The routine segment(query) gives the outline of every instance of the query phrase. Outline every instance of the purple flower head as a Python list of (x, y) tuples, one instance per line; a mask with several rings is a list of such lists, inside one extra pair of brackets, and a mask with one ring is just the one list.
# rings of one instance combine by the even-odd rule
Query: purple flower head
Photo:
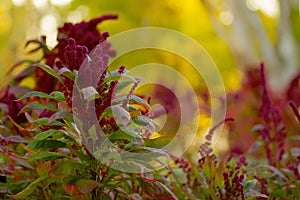
[(73, 69), (78, 70), (81, 64), (86, 57), (86, 56), (88, 53), (88, 49), (86, 46), (76, 45), (76, 42), (74, 38), (69, 38), (68, 40), (68, 44), (65, 48), (64, 56), (65, 60), (65, 64), (69, 70), (70, 69), (71, 71), (75, 70)]
[(260, 182), (261, 186), (261, 192), (262, 194), (269, 195), (269, 192), (267, 190), (267, 181), (266, 180), (255, 175), (254, 176), (255, 180), (256, 179)]
[[(17, 101), (17, 98), (13, 92), (12, 94), (9, 87), (7, 87), (4, 91), (0, 91), (0, 104), (6, 105), (6, 111), (8, 116), (15, 122), (19, 124), (27, 121), (25, 116), (24, 113), (19, 114), (19, 113), (22, 109), (24, 106), (24, 105), (21, 101)], [(0, 108), (1, 109), (2, 105)]]
[[(261, 78), (263, 86), (262, 90), (262, 101), (261, 105), (259, 109), (259, 115), (263, 122), (264, 126), (263, 130), (259, 131), (264, 141), (265, 145), (264, 147), (270, 164), (274, 166), (275, 162), (274, 159), (281, 160), (284, 153), (284, 145), (287, 134), (285, 126), (283, 124), (279, 109), (273, 103), (269, 94), (267, 87), (265, 73), (264, 69), (264, 65), (262, 62), (261, 67)], [(272, 143), (278, 147), (276, 149), (272, 149)]]
[(106, 20), (113, 19), (117, 19), (118, 16), (113, 14), (107, 14), (109, 15), (104, 15), (86, 22), (76, 23), (78, 24), (65, 23), (64, 26), (58, 29), (59, 34), (58, 35), (58, 41), (61, 46), (58, 47), (62, 47), (67, 44), (67, 39), (72, 37), (76, 40), (79, 45), (83, 45), (87, 47), (90, 51), (100, 42), (105, 40), (109, 35), (106, 31), (102, 35), (97, 28), (97, 25), (102, 22)]
[(216, 129), (220, 127), (223, 123), (231, 121), (234, 121), (234, 119), (229, 117), (227, 118), (226, 118), (212, 127), (213, 128), (209, 129), (208, 133), (205, 137), (205, 141), (206, 140), (203, 144), (200, 145), (199, 152), (201, 157), (205, 157), (209, 155), (213, 150), (211, 146), (212, 138), (214, 133)]
[[(98, 24), (105, 20), (112, 19), (117, 19), (117, 15), (103, 15), (103, 16), (93, 19), (87, 22), (82, 22), (77, 24), (65, 23), (62, 27), (58, 29), (58, 35), (57, 39), (58, 43), (49, 54), (44, 54), (44, 59), (46, 59), (46, 64), (53, 68), (57, 60), (61, 61), (71, 69), (76, 69), (80, 66), (80, 62), (84, 56), (87, 52), (87, 50), (90, 51), (96, 47), (100, 43), (106, 40), (109, 35), (107, 32), (101, 34), (97, 28)], [(57, 84), (57, 81), (51, 76), (42, 70), (37, 68), (35, 72), (36, 82), (36, 90), (43, 92), (48, 93), (52, 92)], [(73, 58), (70, 56), (74, 55), (74, 51), (77, 58)], [(109, 55), (113, 55), (114, 51), (111, 51)], [(73, 38), (74, 40), (70, 41), (69, 38)], [(75, 40), (78, 46), (74, 46), (75, 44)], [(65, 47), (70, 46), (67, 48)]]

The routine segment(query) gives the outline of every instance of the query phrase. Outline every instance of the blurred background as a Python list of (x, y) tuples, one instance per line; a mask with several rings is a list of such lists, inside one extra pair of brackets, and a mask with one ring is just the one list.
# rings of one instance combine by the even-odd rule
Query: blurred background
[[(120, 19), (105, 21), (99, 25), (100, 31), (108, 31), (112, 35), (134, 28), (151, 26), (169, 28), (180, 32), (194, 39), (205, 49), (217, 66), (224, 80), (225, 88), (228, 93), (234, 92), (240, 89), (247, 71), (255, 67), (259, 67), (260, 61), (265, 63), (270, 85), (275, 92), (279, 95), (286, 90), (291, 80), (298, 74), (300, 65), (300, 35), (299, 0), (188, 0), (184, 1), (170, 0), (159, 1), (149, 0), (105, 0), (93, 1), (71, 0), (0, 0), (0, 86), (4, 85), (12, 75), (23, 69), (19, 67), (11, 75), (6, 75), (10, 68), (18, 61), (25, 58), (32, 59), (38, 59), (42, 56), (38, 53), (28, 54), (29, 48), (24, 48), (27, 40), (40, 38), (44, 34), (47, 38), (47, 44), (50, 48), (56, 45), (57, 28), (68, 22), (76, 23), (106, 14), (118, 14)], [(206, 106), (208, 97), (206, 91), (205, 84), (188, 62), (170, 53), (145, 50), (140, 52), (133, 52), (117, 60), (112, 64), (114, 69), (124, 64), (129, 69), (141, 64), (156, 62), (174, 67), (186, 77), (199, 96), (200, 104)], [(229, 113), (238, 118), (246, 119), (253, 109), (241, 99), (241, 105), (246, 107), (244, 116), (235, 113), (239, 105), (235, 102), (228, 106)], [(210, 122), (209, 109), (201, 108), (201, 116), (200, 132), (206, 132)], [(176, 129), (178, 124), (176, 120), (177, 109), (171, 109), (175, 112), (170, 116), (175, 116), (170, 122), (170, 129)], [(223, 138), (218, 150), (228, 149), (229, 145), (228, 140)], [(151, 95), (162, 101), (169, 95), (165, 92)], [(33, 87), (34, 81), (27, 78), (22, 84)], [(245, 123), (241, 123), (241, 129), (248, 129), (244, 127)], [(166, 101), (166, 105), (170, 106), (170, 102)], [(221, 137), (226, 137), (223, 133)]]
[[(276, 89), (283, 89), (298, 70), (299, 66), (300, 27), (299, 22), (299, 0), (190, 0), (184, 1), (168, 0), (163, 1), (143, 0), (135, 0), (127, 1), (123, 0), (97, 1), (67, 0), (0, 0), (0, 67), (1, 71), (0, 76), (2, 86), (7, 80), (5, 73), (15, 62), (23, 58), (39, 57), (35, 55), (27, 55), (24, 46), (27, 40), (38, 38), (42, 35), (47, 35), (47, 44), (52, 48), (56, 43), (57, 27), (62, 26), (64, 22), (78, 22), (109, 13), (117, 13), (120, 18), (116, 21), (106, 21), (100, 25), (100, 30), (109, 31), (112, 35), (128, 29), (147, 26), (155, 26), (173, 29), (181, 32), (196, 40), (203, 46), (214, 61), (222, 74), (227, 91), (236, 90), (240, 85), (243, 70), (256, 66), (262, 61), (266, 63), (270, 76), (271, 85)], [(127, 60), (125, 65), (135, 65)], [(175, 62), (179, 62), (178, 60), (171, 58)], [(179, 66), (185, 63), (178, 63)]]

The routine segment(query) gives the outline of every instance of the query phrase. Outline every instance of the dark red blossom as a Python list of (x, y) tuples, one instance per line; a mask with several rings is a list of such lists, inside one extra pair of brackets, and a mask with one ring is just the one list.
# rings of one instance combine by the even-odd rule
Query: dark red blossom
[(267, 181), (266, 180), (255, 175), (254, 174), (254, 178), (255, 178), (260, 182), (261, 186), (261, 193), (267, 195), (269, 195), (269, 192), (267, 190)]
[[(77, 51), (76, 55), (77, 54), (84, 54), (86, 51), (85, 47), (90, 51), (96, 47), (100, 43), (104, 41), (110, 35), (106, 32), (100, 33), (96, 26), (104, 20), (113, 19), (117, 19), (117, 15), (103, 15), (103, 16), (93, 19), (87, 22), (83, 22), (76, 24), (69, 23), (65, 23), (62, 27), (58, 29), (58, 35), (57, 39), (58, 43), (49, 54), (44, 54), (44, 59), (46, 59), (46, 64), (52, 68), (54, 68), (55, 63), (58, 59), (67, 65), (70, 60), (70, 56), (75, 54), (69, 51)], [(57, 82), (54, 78), (42, 70), (37, 68), (35, 72), (36, 82), (36, 90), (47, 93), (51, 92), (56, 88)], [(73, 49), (70, 47), (66, 50), (66, 46), (70, 45), (68, 39), (73, 38), (80, 47), (78, 46)], [(75, 69), (79, 67), (81, 58), (77, 56), (76, 60), (72, 60), (72, 64), (76, 63), (75, 65), (69, 66), (71, 69)]]
[(225, 196), (224, 200), (228, 200), (229, 199), (234, 200), (238, 200), (242, 199), (243, 200), (245, 199), (244, 190), (243, 181), (245, 177), (244, 174), (235, 173), (232, 171), (228, 172), (224, 172), (223, 175), (225, 191)]
[(239, 159), (236, 163), (235, 170), (237, 170), (241, 169), (242, 166), (247, 166), (248, 164), (247, 165), (246, 157), (244, 155), (240, 154), (231, 154), (228, 159), (227, 161), (229, 162), (233, 157), (238, 157)]
[(125, 70), (125, 66), (120, 66), (118, 72), (119, 74), (123, 74)]
[[(60, 68), (65, 67), (72, 71), (75, 70), (79, 70), (80, 67), (82, 63), (86, 57), (88, 53), (88, 49), (85, 46), (77, 45), (75, 39), (73, 38), (69, 38), (68, 40), (68, 44), (65, 48), (64, 57), (65, 62), (64, 62), (60, 60), (56, 62), (56, 66), (60, 69)], [(72, 105), (72, 94), (74, 82), (68, 78), (64, 78), (64, 83), (60, 85), (60, 89), (63, 91), (65, 96), (67, 100), (67, 104), (68, 104), (70, 108)]]
[[(287, 132), (285, 127), (282, 121), (282, 118), (279, 110), (272, 101), (267, 88), (265, 73), (263, 64), (261, 64), (261, 78), (263, 86), (262, 97), (262, 101), (261, 105), (259, 109), (259, 115), (262, 120), (264, 125), (263, 129), (259, 131), (260, 134), (263, 139), (265, 145), (264, 146), (270, 165), (274, 165), (276, 160), (280, 161), (284, 153), (284, 146), (285, 140), (287, 136)], [(273, 147), (276, 146), (276, 148)]]
[(87, 47), (76, 44), (77, 43), (75, 39), (73, 38), (69, 38), (68, 40), (68, 44), (65, 48), (64, 53), (64, 63), (68, 69), (72, 71), (75, 70), (79, 70), (81, 64), (86, 57), (89, 51)]
[(106, 32), (105, 32), (101, 34), (97, 28), (97, 25), (102, 22), (106, 20), (113, 19), (117, 19), (118, 16), (114, 14), (107, 14), (109, 15), (104, 15), (97, 18), (91, 20), (87, 22), (83, 22), (75, 24), (69, 23), (65, 23), (64, 26), (58, 29), (58, 49), (62, 50), (67, 43), (67, 39), (71, 37), (75, 39), (79, 45), (83, 45), (87, 47), (90, 51), (98, 44), (103, 41), (108, 37), (108, 33)]
[(190, 172), (192, 170), (191, 165), (189, 161), (183, 158), (178, 158), (175, 160), (175, 164), (179, 166), (179, 168), (180, 168), (185, 172)]
[(10, 92), (10, 88), (8, 86), (5, 90), (1, 91), (0, 92), (0, 104), (1, 104), (6, 107), (7, 108), (5, 108), (0, 105), (0, 109), (4, 109), (8, 116), (10, 116), (13, 121), (19, 124), (27, 121), (25, 116), (24, 113), (19, 114), (19, 113), (25, 105), (21, 102), (23, 101), (18, 101), (17, 98), (14, 93)]
[(212, 127), (212, 128), (209, 129), (208, 133), (205, 137), (205, 141), (204, 143), (200, 145), (199, 152), (201, 157), (203, 157), (207, 156), (213, 151), (211, 145), (213, 135), (216, 129), (220, 127), (223, 123), (231, 121), (234, 121), (234, 119), (229, 117), (227, 118), (226, 118)]

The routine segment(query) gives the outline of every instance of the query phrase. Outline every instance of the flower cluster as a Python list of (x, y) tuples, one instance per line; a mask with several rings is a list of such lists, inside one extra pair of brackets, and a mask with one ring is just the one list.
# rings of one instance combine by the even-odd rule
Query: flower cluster
[[(63, 27), (59, 28), (58, 43), (51, 51), (46, 46), (46, 38), (28, 41), (42, 45), (30, 52), (43, 48), (43, 60), (32, 61), (27, 69), (15, 78), (11, 86), (0, 89), (0, 165), (2, 170), (0, 174), (0, 198), (33, 199), (59, 199), (63, 198), (84, 199), (196, 199), (222, 200), (259, 199), (299, 199), (300, 171), (300, 157), (297, 151), (287, 151), (291, 134), (298, 133), (300, 118), (299, 109), (299, 75), (292, 81), (287, 93), (287, 99), (279, 100), (290, 105), (289, 112), (284, 112), (283, 105), (271, 99), (271, 94), (267, 87), (264, 66), (247, 72), (248, 80), (237, 93), (229, 95), (229, 108), (227, 116), (234, 116), (235, 119), (229, 117), (215, 124), (208, 132), (203, 143), (199, 149), (199, 161), (176, 157), (160, 150), (176, 132), (181, 116), (178, 100), (171, 90), (160, 85), (154, 87), (153, 102), (157, 100), (165, 107), (169, 118), (163, 130), (159, 131), (154, 118), (162, 114), (166, 110), (151, 111), (150, 100), (134, 94), (141, 80), (128, 75), (124, 65), (113, 71), (108, 68), (109, 58), (115, 54), (107, 40), (108, 32), (98, 32), (96, 25), (105, 19), (115, 19), (117, 15), (106, 15), (89, 21), (76, 24), (65, 23)], [(236, 121), (229, 128), (229, 141), (232, 146), (229, 150), (218, 155), (212, 153), (212, 143), (215, 131), (228, 121)], [(36, 78), (36, 91), (22, 90), (18, 85), (21, 80), (35, 71)], [(145, 163), (136, 162), (135, 156), (121, 157), (120, 152), (130, 153), (150, 152), (149, 157), (145, 158)], [(118, 165), (119, 160), (125, 165), (138, 170), (136, 174), (112, 169), (112, 165)], [(110, 141), (120, 149), (102, 148), (102, 141)], [(161, 164), (162, 168), (158, 170), (148, 171), (154, 169), (147, 159), (156, 161), (156, 165)], [(209, 113), (209, 99), (206, 93), (204, 112)], [(162, 156), (174, 159), (174, 164), (166, 165)], [(120, 94), (121, 88), (131, 87), (126, 94)], [(160, 136), (166, 131), (172, 132), (166, 136)], [(297, 121), (289, 119), (296, 116)], [(291, 115), (290, 107), (295, 115)]]
[[(0, 108), (6, 111), (8, 117), (14, 121), (15, 122), (19, 124), (26, 121), (26, 117), (25, 117), (24, 113), (19, 114), (19, 113), (25, 105), (20, 101), (17, 101), (17, 98), (15, 94), (11, 91), (10, 87), (7, 87), (5, 90), (1, 91), (0, 92)], [(8, 120), (9, 119), (0, 119), (4, 121), (4, 122)]]
[(203, 157), (204, 157), (208, 155), (212, 152), (212, 149), (211, 144), (213, 135), (215, 130), (220, 127), (223, 123), (231, 121), (235, 121), (233, 120), (235, 119), (227, 117), (229, 118), (227, 118), (213, 126), (211, 129), (209, 129), (208, 133), (205, 137), (205, 141), (206, 140), (203, 144), (202, 143), (199, 149), (200, 156)]
[[(264, 128), (259, 131), (265, 143), (265, 150), (270, 164), (275, 166), (275, 160), (281, 161), (284, 151), (284, 144), (287, 134), (285, 126), (283, 125), (282, 118), (278, 109), (272, 102), (266, 86), (266, 81), (264, 69), (264, 65), (262, 63), (261, 68), (261, 77), (263, 86), (262, 99), (262, 103), (259, 110), (259, 114), (262, 119), (264, 123)], [(270, 146), (276, 146), (275, 150)]]
[[(223, 197), (220, 198), (225, 200), (230, 199), (237, 200), (241, 199), (243, 200), (245, 199), (244, 192), (243, 181), (245, 177), (244, 178), (244, 174), (239, 175), (237, 174), (233, 174), (233, 171), (230, 171), (230, 173), (224, 172), (223, 175), (225, 186), (226, 193), (225, 194), (225, 198), (221, 198)], [(232, 180), (232, 183), (229, 182), (231, 182), (230, 179)]]
[[(48, 66), (54, 68), (57, 60), (61, 61), (62, 63), (66, 64), (69, 69), (77, 69), (80, 65), (82, 60), (85, 56), (87, 52), (93, 49), (100, 43), (104, 41), (108, 36), (107, 32), (100, 33), (96, 26), (104, 20), (113, 19), (117, 19), (117, 15), (105, 15), (94, 19), (87, 22), (83, 22), (76, 24), (69, 23), (65, 23), (62, 27), (58, 29), (58, 35), (57, 39), (58, 43), (50, 52), (45, 54), (44, 57)], [(50, 93), (56, 88), (57, 82), (55, 79), (41, 69), (37, 68), (35, 72), (36, 82), (36, 90), (46, 93)], [(73, 42), (68, 40), (73, 37)], [(58, 66), (62, 66), (59, 63)]]

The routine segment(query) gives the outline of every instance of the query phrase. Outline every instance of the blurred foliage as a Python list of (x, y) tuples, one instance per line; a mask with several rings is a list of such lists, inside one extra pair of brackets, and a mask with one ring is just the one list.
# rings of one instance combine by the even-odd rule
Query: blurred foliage
[(265, 61), (270, 77), (270, 83), (273, 88), (278, 91), (283, 91), (288, 85), (290, 81), (298, 71), (300, 63), (299, 55), (300, 45), (299, 41), (300, 37), (299, 26), (299, 2), (295, 0), (275, 0), (263, 1), (251, 0), (232, 2), (234, 1), (212, 1), (202, 0), (209, 13), (212, 22), (217, 33), (226, 41), (232, 52), (240, 68), (250, 68), (255, 66), (261, 61)]
[[(197, 0), (183, 1), (178, 4), (176, 0), (158, 1), (152, 1), (148, 0), (140, 1), (136, 0), (128, 1), (122, 0), (100, 1), (87, 1), (73, 0), (69, 5), (59, 6), (51, 4), (53, 1), (36, 1), (25, 0), (23, 5), (15, 6), (11, 0), (1, 0), (0, 5), (1, 13), (0, 17), (2, 22), (0, 33), (1, 37), (0, 48), (1, 57), (0, 64), (2, 71), (7, 71), (16, 61), (25, 57), (23, 48), (26, 40), (36, 38), (41, 34), (46, 34), (48, 37), (48, 45), (54, 46), (54, 41), (56, 26), (61, 26), (64, 21), (78, 22), (83, 19), (86, 20), (107, 13), (117, 13), (119, 16), (119, 20), (112, 22), (106, 22), (101, 25), (102, 29), (109, 31), (112, 35), (129, 29), (146, 26), (155, 26), (168, 28), (179, 31), (191, 37), (200, 43), (208, 52), (221, 70), (222, 74), (225, 79), (226, 85), (229, 89), (236, 89), (239, 83), (233, 57), (227, 45), (215, 32), (212, 27), (207, 13), (201, 2)], [(188, 65), (181, 59), (175, 57), (170, 54), (168, 59), (161, 55), (160, 58), (155, 57), (157, 63), (167, 59), (166, 64), (172, 65), (176, 63), (175, 67), (182, 65)], [(129, 68), (144, 63), (149, 60), (135, 60), (134, 58), (133, 63), (123, 63)], [(187, 76), (192, 77), (193, 72), (188, 69)], [(153, 60), (148, 53), (146, 59)], [(191, 82), (197, 82), (198, 78), (194, 78)], [(4, 74), (0, 74), (0, 78), (4, 79)], [(21, 1), (14, 0), (14, 2), (23, 2)], [(55, 20), (53, 25), (53, 17)]]
[[(161, 1), (145, 0), (141, 1), (135, 0), (128, 1), (122, 0), (98, 1), (64, 0), (0, 0), (0, 55), (1, 53), (0, 64), (2, 71), (6, 71), (18, 60), (24, 58), (26, 53), (23, 49), (26, 40), (37, 38), (42, 34), (47, 35), (49, 46), (55, 46), (56, 28), (65, 21), (76, 22), (89, 19), (107, 13), (118, 13), (119, 21), (103, 23), (102, 28), (109, 31), (111, 35), (134, 28), (149, 26), (163, 27), (179, 31), (191, 37), (201, 44), (213, 59), (220, 70), (224, 80), (227, 90), (237, 89), (240, 85), (240, 76), (239, 69), (243, 69), (257, 65), (260, 61), (264, 61), (271, 76), (271, 84), (276, 87), (284, 87), (298, 70), (299, 66), (299, 60), (298, 56), (300, 35), (298, 23), (299, 19), (299, 3), (295, 0), (290, 0), (286, 2), (279, 0), (265, 1), (247, 0), (236, 3), (226, 0), (217, 0), (211, 1), (199, 0), (179, 1), (171, 0)], [(186, 67), (188, 64), (177, 56), (158, 53), (150, 53), (145, 52), (137, 55), (148, 55), (146, 56), (138, 56), (142, 59), (132, 59), (124, 64), (124, 58), (115, 64), (122, 63), (129, 68), (154, 60), (180, 69), (189, 69), (183, 71), (195, 87), (199, 86), (199, 77), (195, 77), (191, 66)], [(2, 72), (0, 76), (2, 86), (8, 78)], [(32, 54), (30, 58), (40, 56)], [(278, 82), (283, 83), (278, 86)]]
[[(104, 198), (109, 199), (151, 199), (187, 199), (242, 199), (264, 198), (281, 199), (299, 199), (299, 171), (300, 161), (298, 136), (299, 124), (293, 117), (300, 121), (299, 106), (299, 75), (292, 83), (286, 95), (282, 95), (278, 98), (270, 98), (279, 95), (269, 91), (263, 64), (260, 69), (246, 72), (247, 79), (239, 90), (228, 93), (229, 100), (227, 114), (235, 117), (235, 123), (226, 129), (226, 135), (229, 148), (223, 151), (219, 159), (212, 153), (212, 138), (216, 129), (225, 122), (234, 121), (230, 116), (208, 130), (204, 143), (200, 146), (199, 153), (202, 158), (196, 164), (192, 158), (188, 160), (174, 158), (174, 164), (157, 173), (144, 173), (143, 167), (139, 174), (122, 174), (97, 161), (88, 153), (80, 139), (77, 128), (72, 125), (70, 88), (73, 88), (73, 74), (66, 76), (70, 80), (58, 85), (59, 90), (48, 94), (32, 91), (27, 93), (24, 88), (18, 88), (26, 95), (17, 101), (20, 91), (8, 88), (1, 90), (1, 121), (0, 128), (1, 134), (0, 149), (2, 153), (0, 163), (3, 167), (5, 173), (0, 176), (0, 198), (8, 196), (13, 198), (26, 199), (30, 198), (37, 199), (42, 196), (46, 199), (79, 197), (86, 199)], [(24, 57), (19, 53), (18, 39), (37, 37), (41, 33), (46, 33), (48, 40), (48, 45), (53, 46), (56, 33), (56, 27), (61, 25), (62, 20), (78, 20), (100, 15), (99, 5), (104, 13), (111, 12), (120, 13), (120, 21), (107, 23), (102, 28), (114, 34), (127, 29), (144, 26), (161, 26), (178, 30), (196, 39), (205, 47), (216, 62), (225, 78), (228, 90), (238, 86), (237, 72), (234, 63), (240, 61), (236, 56), (237, 51), (228, 43), (235, 59), (230, 54), (229, 49), (214, 32), (200, 2), (193, 4), (189, 1), (178, 6), (175, 1), (155, 2), (143, 1), (143, 10), (131, 1), (124, 6), (114, 3), (90, 3), (88, 7), (76, 1), (65, 7), (45, 6), (39, 10), (29, 3), (22, 6), (23, 0), (13, 0), (20, 7), (13, 7), (10, 1), (2, 1), (5, 10), (17, 15), (24, 14), (23, 19), (16, 19), (16, 23), (3, 23), (3, 51), (7, 53), (3, 62), (8, 64), (10, 58), (12, 62)], [(91, 96), (99, 100), (97, 106), (99, 122), (107, 132), (109, 139), (123, 148), (137, 151), (149, 148), (154, 154), (161, 145), (163, 135), (156, 128), (152, 130), (151, 137), (144, 139), (145, 143), (137, 139), (142, 136), (133, 134), (126, 138), (117, 128), (110, 111), (104, 112), (109, 105), (111, 95), (106, 94), (113, 92), (118, 75), (124, 72), (124, 67), (120, 67), (121, 72), (112, 71), (98, 88), (101, 93), (91, 87), (83, 88), (81, 97), (89, 101)], [(119, 109), (120, 124), (127, 127), (131, 116), (140, 125), (145, 124), (145, 129), (155, 127), (155, 121), (148, 119), (146, 115), (150, 109), (149, 103), (137, 96), (131, 100), (132, 93), (140, 81), (136, 81), (122, 104), (119, 98), (114, 99)], [(138, 52), (124, 63), (129, 67), (154, 61), (171, 65), (182, 71), (184, 75), (192, 79), (195, 87), (200, 86), (187, 63), (168, 53), (154, 52), (144, 52)], [(177, 104), (166, 100), (175, 100), (168, 90), (156, 88), (155, 98), (161, 97), (172, 108), (172, 118), (178, 116)], [(270, 30), (275, 27), (277, 20), (273, 19), (266, 23), (267, 37), (271, 39), (269, 49), (275, 50), (277, 35)], [(253, 54), (244, 54), (240, 59), (259, 55), (261, 44), (252, 44), (252, 40), (248, 40), (244, 43), (252, 46), (240, 46)], [(211, 103), (205, 90), (198, 95), (202, 99), (205, 121)], [(92, 138), (92, 147), (97, 147), (95, 137), (97, 130), (91, 126), (84, 126), (82, 131)], [(61, 80), (56, 71), (41, 62), (38, 66), (49, 74)], [(67, 61), (66, 56), (83, 58), (87, 51), (83, 50), (71, 54), (62, 53)], [(231, 25), (230, 12), (223, 13), (223, 24)], [(108, 154), (107, 158), (99, 154), (105, 161), (118, 160), (118, 154)], [(66, 51), (75, 46), (75, 39), (68, 39), (69, 48), (60, 47)], [(51, 81), (44, 81), (39, 87), (51, 86)], [(71, 68), (80, 66), (79, 60), (76, 65), (71, 62), (66, 65)], [(79, 120), (91, 122), (88, 114)], [(291, 106), (295, 116), (291, 116), (287, 106)], [(228, 37), (227, 42), (234, 39), (234, 34)], [(35, 6), (40, 5), (41, 0), (35, 0)], [(87, 36), (84, 30), (79, 38)], [(235, 162), (230, 160), (235, 157), (239, 159)], [(297, 41), (297, 31), (293, 37)], [(116, 60), (115, 67), (121, 65)], [(178, 126), (175, 118), (173, 125)], [(103, 113), (109, 117), (103, 119)], [(50, 0), (54, 3), (62, 1)], [(87, 108), (93, 108), (88, 103)], [(92, 113), (82, 111), (78, 113)]]

